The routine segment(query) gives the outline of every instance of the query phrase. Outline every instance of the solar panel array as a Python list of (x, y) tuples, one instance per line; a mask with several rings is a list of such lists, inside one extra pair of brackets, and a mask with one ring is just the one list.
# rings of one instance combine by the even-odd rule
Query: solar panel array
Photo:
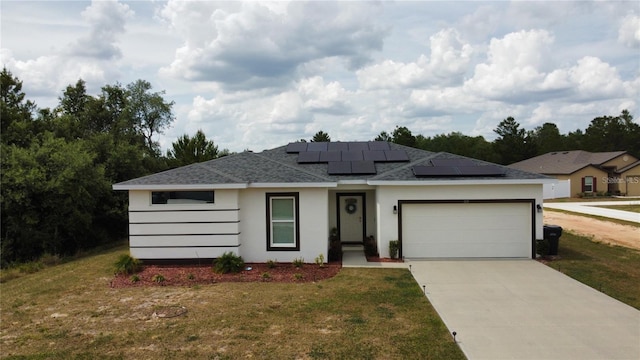
[(373, 141), (369, 142), (296, 142), (287, 144), (286, 153), (298, 153), (297, 163), (301, 164), (328, 163), (328, 173), (331, 175), (352, 175), (377, 174), (376, 170), (375, 163), (398, 162), (408, 162), (409, 158), (407, 154), (404, 150), (392, 150), (388, 142), (380, 141)]
[(494, 165), (479, 165), (470, 159), (459, 158), (461, 159), (434, 159), (430, 160), (432, 166), (413, 166), (413, 172), (416, 177), (475, 177), (479, 176), (486, 177), (497, 177), (506, 175), (506, 170), (502, 167)]

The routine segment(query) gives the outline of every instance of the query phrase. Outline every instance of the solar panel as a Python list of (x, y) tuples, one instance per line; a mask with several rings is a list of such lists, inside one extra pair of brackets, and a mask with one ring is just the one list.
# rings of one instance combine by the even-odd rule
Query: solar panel
[(320, 152), (319, 162), (327, 162), (340, 161), (342, 160), (340, 151), (326, 151), (324, 152)]
[(351, 162), (345, 162), (339, 161), (341, 162), (329, 162), (328, 165), (328, 174), (331, 175), (348, 175), (352, 174), (351, 166)]
[(303, 142), (294, 142), (288, 144), (286, 150), (287, 153), (296, 153), (303, 152), (307, 151), (307, 143)]
[(342, 156), (342, 161), (360, 161), (364, 160), (362, 151), (343, 151), (341, 152)]
[(455, 167), (451, 166), (414, 166), (412, 169), (415, 176), (420, 177), (429, 177), (450, 176), (459, 176), (459, 173)]
[(409, 161), (409, 158), (407, 154), (404, 150), (386, 150), (384, 151), (386, 159), (389, 162), (402, 162)]
[(347, 151), (348, 149), (348, 143), (344, 142), (329, 142), (328, 145), (328, 151)]
[(366, 142), (350, 142), (348, 143), (349, 151), (360, 151), (369, 150), (369, 144)]
[(388, 142), (382, 141), (373, 141), (368, 143), (369, 149), (370, 150), (390, 150), (390, 147)]
[(506, 169), (493, 165), (486, 165), (484, 166), (459, 166), (457, 167), (460, 172), (461, 176), (504, 176), (506, 172)]
[(461, 158), (456, 158), (450, 159), (452, 158), (448, 159), (431, 159), (430, 161), (433, 165), (434, 166), (477, 166), (476, 163), (469, 159)]
[(317, 151), (309, 151), (305, 152), (300, 152), (298, 155), (297, 162), (300, 163), (316, 163), (320, 162), (320, 155), (321, 153)]
[(368, 151), (363, 151), (363, 156), (364, 160), (380, 162), (386, 162), (386, 159), (384, 151), (378, 151), (366, 150)]
[(376, 174), (375, 162), (371, 161), (352, 161), (351, 164), (352, 174)]
[(307, 147), (307, 151), (327, 151), (328, 147), (328, 143), (326, 142), (310, 142)]

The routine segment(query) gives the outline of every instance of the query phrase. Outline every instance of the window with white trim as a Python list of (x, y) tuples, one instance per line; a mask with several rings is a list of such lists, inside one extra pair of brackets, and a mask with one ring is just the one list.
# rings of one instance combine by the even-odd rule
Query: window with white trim
[(214, 191), (208, 190), (204, 191), (198, 190), (193, 191), (153, 191), (151, 195), (151, 202), (153, 205), (164, 204), (201, 204), (214, 203)]
[(266, 193), (267, 207), (267, 251), (294, 250), (299, 250), (299, 226), (298, 193)]
[(585, 178), (584, 176), (584, 181), (583, 192), (593, 192), (593, 182), (594, 178), (591, 176), (586, 176)]

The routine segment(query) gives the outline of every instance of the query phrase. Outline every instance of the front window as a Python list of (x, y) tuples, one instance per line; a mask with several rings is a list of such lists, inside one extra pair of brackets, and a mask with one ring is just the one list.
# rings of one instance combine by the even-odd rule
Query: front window
[(273, 193), (267, 195), (267, 231), (268, 237), (267, 250), (299, 250), (299, 242), (298, 199), (298, 193)]
[(584, 178), (584, 192), (593, 192), (593, 182), (594, 178), (590, 176), (588, 176)]
[(151, 200), (152, 204), (199, 204), (214, 203), (214, 191), (153, 191)]

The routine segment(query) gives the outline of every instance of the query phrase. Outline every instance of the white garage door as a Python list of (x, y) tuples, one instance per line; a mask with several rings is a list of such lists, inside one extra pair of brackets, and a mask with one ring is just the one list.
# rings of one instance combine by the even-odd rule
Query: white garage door
[(530, 258), (532, 251), (532, 234), (531, 203), (454, 203), (402, 204), (402, 255), (408, 258), (494, 258), (498, 257), (521, 258)]

